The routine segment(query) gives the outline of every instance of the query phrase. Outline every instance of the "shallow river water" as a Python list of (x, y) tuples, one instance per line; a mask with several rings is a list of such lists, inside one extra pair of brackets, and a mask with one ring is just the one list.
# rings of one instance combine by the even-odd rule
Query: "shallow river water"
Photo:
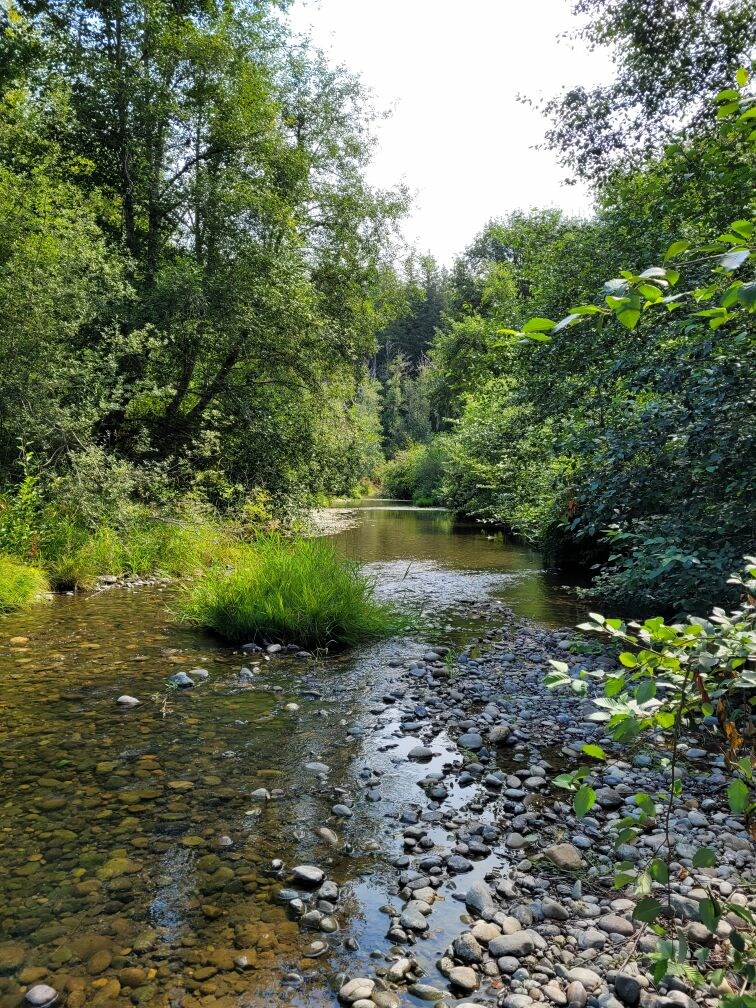
[[(276, 656), (263, 660), (171, 623), (172, 588), (151, 587), (58, 598), (30, 614), (0, 618), (0, 1008), (18, 1005), (31, 983), (51, 983), (70, 1006), (142, 1004), (191, 1008), (334, 1005), (332, 986), (340, 969), (354, 976), (373, 950), (387, 951), (386, 918), (377, 908), (390, 901), (395, 878), (388, 862), (402, 849), (396, 814), (417, 795), (416, 781), (445, 762), (416, 765), (400, 759), (416, 741), (399, 736), (384, 715), (376, 728), (377, 700), (392, 680), (392, 663), (423, 651), (432, 642), (460, 643), (492, 625), (491, 597), (551, 627), (571, 624), (578, 615), (573, 602), (540, 572), (538, 555), (490, 537), (475, 526), (457, 526), (444, 511), (419, 510), (394, 502), (364, 501), (353, 512), (333, 512), (346, 525), (333, 539), (376, 578), (377, 591), (418, 616), (413, 635), (318, 661)], [(286, 865), (318, 864), (343, 887), (336, 934), (324, 937), (329, 949), (317, 959), (306, 956), (308, 944), (325, 936), (301, 930), (275, 898), (288, 881), (270, 871), (276, 857)], [(433, 935), (416, 952), (431, 973), (464, 908), (449, 897), (433, 918)], [(175, 692), (161, 709), (168, 674), (198, 667), (211, 674), (194, 689)], [(384, 775), (380, 801), (367, 801), (359, 774), (368, 766)], [(314, 831), (323, 825), (339, 833), (339, 847), (329, 847)], [(354, 806), (349, 820), (335, 818), (330, 807), (339, 800)], [(124, 692), (140, 698), (140, 706), (123, 710), (115, 701)], [(305, 766), (313, 761), (330, 767), (325, 783)], [(259, 787), (275, 793), (273, 800), (262, 803), (249, 797)], [(490, 855), (465, 882), (483, 876), (497, 856)]]

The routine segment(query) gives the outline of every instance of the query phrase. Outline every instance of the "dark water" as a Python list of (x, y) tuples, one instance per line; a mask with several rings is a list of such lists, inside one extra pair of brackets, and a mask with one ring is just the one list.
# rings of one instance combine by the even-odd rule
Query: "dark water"
[[(335, 535), (339, 547), (366, 564), (383, 596), (392, 596), (418, 615), (418, 634), (318, 661), (275, 657), (258, 661), (171, 623), (169, 610), (173, 590), (152, 587), (56, 599), (26, 615), (0, 618), (0, 1008), (18, 1005), (31, 983), (47, 982), (63, 993), (69, 1006), (317, 1006), (335, 1003), (329, 985), (341, 968), (355, 975), (371, 950), (387, 951), (387, 918), (375, 910), (391, 899), (390, 857), (401, 849), (396, 813), (423, 796), (414, 782), (457, 754), (442, 736), (435, 745), (442, 754), (430, 767), (409, 764), (400, 758), (417, 740), (396, 737), (395, 727), (373, 704), (392, 677), (391, 661), (422, 653), (424, 641), (464, 635), (491, 620), (490, 596), (552, 626), (573, 622), (574, 606), (539, 573), (537, 555), (486, 537), (473, 527), (454, 528), (446, 513), (393, 508), (363, 501), (354, 526)], [(271, 859), (321, 865), (345, 890), (337, 915), (340, 928), (322, 959), (307, 959), (306, 946), (323, 935), (300, 931), (274, 897), (287, 882), (270, 875)], [(416, 951), (430, 972), (460, 914), (461, 906), (449, 898), (431, 918), (434, 932)], [(167, 675), (197, 666), (211, 674), (199, 687), (171, 695), (163, 711)], [(367, 767), (382, 772), (381, 802), (366, 802), (360, 773)], [(342, 842), (334, 851), (313, 832), (320, 824), (336, 829)], [(345, 825), (329, 811), (337, 799), (353, 805), (355, 814)], [(313, 759), (330, 765), (327, 787), (303, 766)], [(281, 794), (263, 805), (249, 797), (260, 786)], [(140, 698), (140, 706), (124, 711), (115, 701), (124, 692)], [(343, 948), (348, 937), (358, 939), (359, 952)], [(476, 878), (491, 866), (491, 860), (476, 864)], [(252, 679), (240, 678), (241, 667), (252, 668)]]

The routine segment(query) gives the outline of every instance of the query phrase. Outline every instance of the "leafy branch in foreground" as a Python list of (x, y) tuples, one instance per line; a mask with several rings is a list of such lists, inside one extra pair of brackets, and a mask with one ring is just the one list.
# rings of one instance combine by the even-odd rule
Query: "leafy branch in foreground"
[[(552, 335), (592, 318), (599, 334), (608, 322), (615, 320), (628, 330), (634, 330), (647, 312), (662, 308), (669, 312), (718, 300), (718, 305), (691, 312), (691, 317), (707, 318), (710, 329), (715, 330), (725, 324), (739, 321), (742, 312), (756, 312), (756, 279), (744, 280), (732, 278), (732, 274), (746, 264), (752, 256), (755, 233), (753, 220), (740, 219), (732, 222), (727, 230), (710, 243), (693, 250), (686, 240), (677, 240), (670, 245), (664, 256), (664, 262), (687, 255), (683, 267), (711, 266), (713, 276), (709, 284), (671, 293), (681, 279), (681, 271), (665, 266), (652, 266), (639, 273), (626, 270), (604, 284), (604, 304), (585, 304), (574, 307), (558, 323), (543, 317), (530, 318), (522, 327), (522, 331), (504, 330), (509, 334), (543, 342), (549, 341)], [(718, 119), (732, 119), (732, 132), (741, 136), (756, 152), (756, 95), (746, 91), (749, 79), (748, 71), (742, 68), (738, 72), (734, 87), (720, 92), (716, 98)]]
[[(659, 617), (631, 624), (594, 613), (579, 629), (601, 633), (623, 648), (618, 655), (621, 671), (583, 670), (573, 679), (566, 664), (555, 660), (544, 682), (551, 688), (568, 686), (580, 695), (588, 695), (591, 682), (602, 687), (602, 694), (592, 697), (596, 709), (589, 718), (605, 725), (605, 734), (618, 743), (629, 746), (648, 730), (660, 735), (668, 752), (669, 790), (634, 796), (638, 812), (617, 821), (616, 847), (635, 843), (646, 828), (661, 821), (665, 842), (646, 863), (622, 860), (615, 866), (614, 889), (629, 887), (638, 899), (633, 916), (657, 933), (661, 939), (651, 956), (657, 981), (670, 974), (685, 977), (690, 983), (720, 985), (728, 979), (732, 981), (723, 1002), (733, 1008), (750, 1008), (752, 1000), (746, 993), (756, 980), (756, 918), (749, 908), (717, 898), (710, 889), (698, 907), (703, 925), (715, 935), (723, 918), (734, 915), (743, 927), (732, 927), (726, 940), (718, 940), (714, 948), (703, 946), (691, 954), (685, 935), (668, 922), (674, 917), (670, 879), (675, 850), (669, 822), (683, 795), (684, 783), (677, 760), (683, 730), (691, 729), (721, 746), (731, 778), (726, 791), (731, 813), (744, 818), (754, 839), (756, 756), (754, 749), (754, 714), (756, 703), (756, 558), (748, 556), (745, 574), (730, 579), (744, 591), (742, 606), (729, 613), (716, 607), (708, 618), (689, 617), (687, 622), (668, 624)], [(590, 783), (591, 767), (583, 766), (555, 778), (555, 783), (574, 792), (573, 807), (577, 818), (583, 818), (597, 800)], [(692, 868), (705, 869), (716, 865), (716, 852), (703, 846), (693, 854)], [(607, 758), (601, 746), (585, 745), (582, 752), (595, 759)]]

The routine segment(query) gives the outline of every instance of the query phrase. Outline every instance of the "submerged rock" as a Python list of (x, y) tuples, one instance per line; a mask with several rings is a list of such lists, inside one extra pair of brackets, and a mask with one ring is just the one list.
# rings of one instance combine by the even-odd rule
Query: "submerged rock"
[(190, 688), (195, 686), (195, 683), (185, 671), (179, 671), (168, 677), (167, 682), (172, 684), (179, 688)]
[(58, 992), (51, 986), (44, 984), (37, 984), (30, 988), (25, 995), (25, 999), (27, 1003), (35, 1008), (47, 1008), (57, 1002), (59, 998)]

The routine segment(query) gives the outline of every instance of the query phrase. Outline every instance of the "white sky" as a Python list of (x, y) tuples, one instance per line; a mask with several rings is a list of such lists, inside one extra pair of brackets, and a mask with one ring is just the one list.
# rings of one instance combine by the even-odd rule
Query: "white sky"
[(330, 54), (332, 61), (353, 69), (373, 91), (378, 108), (394, 110), (390, 119), (378, 125), (379, 145), (370, 173), (370, 182), (386, 188), (404, 180), (415, 196), (413, 212), (403, 227), (409, 243), (447, 263), (466, 246), (490, 218), (534, 206), (559, 206), (572, 213), (588, 214), (591, 200), (583, 186), (562, 186), (564, 173), (550, 152), (532, 149), (542, 138), (546, 122), (536, 110), (516, 102), (517, 93), (546, 98), (575, 83), (589, 85), (612, 76), (605, 53), (589, 53), (556, 35), (575, 26), (570, 0), (298, 0), (290, 14), (292, 26)]

